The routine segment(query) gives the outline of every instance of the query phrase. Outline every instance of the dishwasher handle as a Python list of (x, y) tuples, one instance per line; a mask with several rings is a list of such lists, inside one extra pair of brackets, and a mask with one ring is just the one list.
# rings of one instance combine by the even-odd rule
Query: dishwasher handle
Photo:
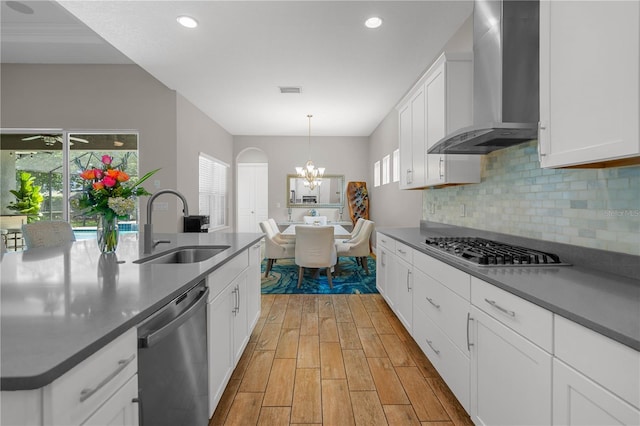
[(139, 348), (148, 348), (153, 346), (166, 337), (188, 320), (205, 304), (209, 293), (209, 288), (205, 288), (205, 290), (201, 292), (197, 299), (194, 300), (189, 307), (185, 309), (182, 313), (170, 322), (159, 329), (152, 332), (144, 336), (138, 336)]

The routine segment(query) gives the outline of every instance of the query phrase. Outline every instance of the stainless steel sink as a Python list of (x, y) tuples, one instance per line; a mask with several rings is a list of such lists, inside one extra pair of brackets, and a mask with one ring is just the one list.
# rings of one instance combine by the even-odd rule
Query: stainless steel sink
[(176, 264), (186, 264), (202, 262), (228, 249), (231, 246), (224, 245), (220, 246), (183, 246), (148, 257), (134, 261), (134, 263)]

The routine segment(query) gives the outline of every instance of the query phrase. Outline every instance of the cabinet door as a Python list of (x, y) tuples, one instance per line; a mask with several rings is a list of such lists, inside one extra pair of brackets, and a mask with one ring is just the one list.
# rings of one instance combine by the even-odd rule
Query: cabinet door
[(130, 380), (111, 397), (92, 415), (81, 425), (85, 426), (137, 426), (139, 423), (139, 416), (137, 398), (138, 394), (138, 386), (137, 375), (134, 375)]
[(411, 107), (409, 103), (402, 107), (399, 112), (399, 139), (400, 161), (400, 189), (409, 189), (413, 181), (412, 149), (411, 140)]
[(232, 354), (232, 332), (233, 328), (232, 319), (237, 300), (232, 286), (228, 286), (211, 302), (207, 304), (208, 334), (209, 378), (209, 405), (210, 417), (212, 416), (229, 379), (231, 375), (233, 367)]
[(394, 267), (394, 284), (396, 293), (396, 297), (394, 306), (394, 310), (396, 314), (409, 333), (412, 331), (412, 307), (413, 303), (412, 296), (413, 276), (412, 265), (396, 257)]
[[(446, 118), (445, 114), (446, 110), (445, 85), (445, 63), (436, 69), (431, 77), (425, 84), (426, 98), (426, 121), (427, 133), (426, 139), (427, 150), (446, 135)], [(444, 155), (434, 154), (427, 154), (427, 182), (436, 184), (444, 181)]]
[(427, 171), (426, 168), (426, 117), (425, 92), (422, 86), (414, 95), (411, 99), (411, 131), (412, 135), (411, 139), (412, 149), (412, 165), (413, 173), (411, 187), (418, 188), (424, 186)]
[(386, 279), (388, 260), (389, 254), (387, 250), (381, 247), (377, 247), (376, 268), (376, 287), (379, 293), (386, 299), (388, 299), (386, 292), (387, 281)]
[(231, 285), (234, 295), (233, 324), (233, 334), (232, 338), (233, 344), (233, 366), (235, 366), (248, 342), (249, 338), (248, 316), (247, 305), (247, 297), (248, 279), (246, 271), (240, 275)]
[(477, 425), (551, 425), (551, 385), (552, 359), (551, 355), (473, 306), (471, 315), (473, 332), (471, 340), (471, 419)]
[(253, 330), (259, 318), (261, 309), (261, 289), (260, 266), (262, 258), (261, 251), (261, 243), (256, 243), (249, 250), (249, 267), (247, 273), (247, 316), (249, 331)]
[(640, 411), (611, 393), (561, 361), (554, 359), (553, 368), (553, 391), (554, 395), (553, 414), (553, 425), (560, 425), (585, 426), (590, 425), (640, 425)]
[(640, 58), (640, 3), (636, 1), (596, 1), (582, 2), (544, 1), (540, 4), (540, 120), (539, 147), (542, 167), (558, 167), (584, 164), (635, 156), (640, 154), (640, 143), (638, 118), (640, 114), (640, 80), (639, 76)]

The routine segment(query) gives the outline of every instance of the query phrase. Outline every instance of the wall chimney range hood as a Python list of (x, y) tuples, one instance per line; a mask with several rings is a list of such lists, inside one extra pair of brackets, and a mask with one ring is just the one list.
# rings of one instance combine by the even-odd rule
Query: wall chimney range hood
[(439, 141), (427, 151), (431, 154), (484, 154), (536, 139), (538, 134), (539, 106), (539, 2), (523, 0), (476, 0), (474, 6), (473, 31), (474, 59), (473, 125), (457, 130)]

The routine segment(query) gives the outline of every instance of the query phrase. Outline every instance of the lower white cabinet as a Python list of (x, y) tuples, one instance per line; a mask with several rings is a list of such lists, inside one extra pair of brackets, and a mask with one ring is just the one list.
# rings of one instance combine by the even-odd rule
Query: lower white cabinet
[(594, 425), (640, 425), (640, 411), (598, 384), (558, 359), (554, 359), (553, 370), (553, 392), (554, 396), (553, 413), (553, 425), (560, 425), (577, 426)]
[(84, 426), (113, 426), (120, 425), (129, 426), (138, 425), (139, 421), (137, 404), (131, 403), (138, 397), (138, 384), (137, 375), (129, 380), (125, 385), (82, 424)]
[(247, 317), (248, 325), (250, 329), (254, 328), (259, 318), (261, 310), (261, 286), (260, 271), (262, 258), (261, 249), (261, 243), (257, 243), (249, 248), (249, 270), (247, 276), (247, 287), (246, 291), (247, 299)]
[(390, 256), (392, 256), (395, 249), (395, 240), (381, 233), (377, 233), (376, 240), (376, 250), (377, 254), (376, 259), (376, 287), (378, 291), (384, 298), (391, 308), (393, 308), (395, 298), (392, 292), (394, 288), (390, 283), (392, 271), (391, 261)]
[(412, 329), (413, 301), (413, 295), (412, 291), (413, 283), (413, 268), (411, 264), (405, 260), (395, 256), (393, 258), (393, 264), (391, 268), (393, 275), (389, 283), (395, 287), (393, 291), (395, 299), (393, 309), (399, 319), (406, 329), (411, 333)]
[(207, 284), (210, 290), (209, 299), (207, 305), (209, 373), (209, 416), (213, 414), (235, 367), (247, 344), (252, 330), (255, 325), (255, 317), (259, 315), (260, 289), (256, 284), (260, 277), (260, 271), (251, 263), (259, 259), (260, 247), (252, 247), (238, 255), (207, 277)]
[(640, 425), (640, 352), (635, 350), (565, 318), (556, 315), (554, 325), (555, 352), (553, 381), (554, 399), (553, 424), (563, 425), (585, 425), (589, 424), (626, 425)]
[(551, 403), (552, 355), (472, 305), (471, 316), (472, 331), (470, 340), (471, 352), (471, 419), (477, 425), (551, 425)]

